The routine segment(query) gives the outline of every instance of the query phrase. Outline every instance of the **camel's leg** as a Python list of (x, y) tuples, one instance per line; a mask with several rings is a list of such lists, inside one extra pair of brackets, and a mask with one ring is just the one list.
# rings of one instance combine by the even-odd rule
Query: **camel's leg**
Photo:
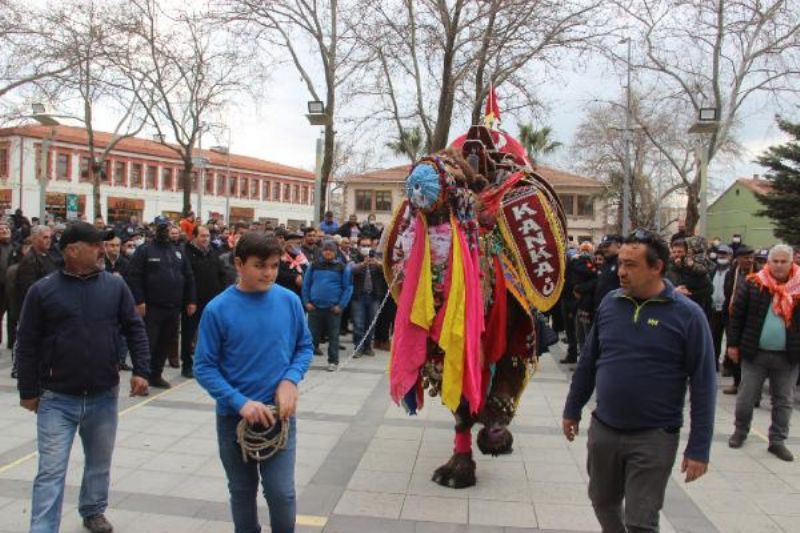
[(436, 469), (433, 475), (433, 481), (440, 485), (452, 488), (463, 488), (475, 485), (476, 481), (476, 465), (472, 457), (472, 436), (471, 431), (475, 419), (470, 415), (467, 402), (463, 401), (454, 415), (456, 423), (455, 427), (454, 452), (448, 462)]

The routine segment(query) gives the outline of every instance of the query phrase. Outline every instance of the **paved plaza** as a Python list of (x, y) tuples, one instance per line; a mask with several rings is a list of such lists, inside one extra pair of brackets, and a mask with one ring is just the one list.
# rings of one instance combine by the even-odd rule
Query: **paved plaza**
[[(298, 420), (297, 484), (299, 532), (467, 532), (496, 533), (600, 531), (586, 495), (585, 427), (575, 442), (569, 445), (560, 432), (561, 411), (568, 388), (569, 372), (555, 362), (564, 353), (560, 346), (544, 358), (524, 396), (512, 428), (515, 437), (514, 454), (494, 459), (477, 454), (478, 485), (464, 490), (447, 489), (430, 482), (432, 471), (449, 458), (452, 445), (452, 417), (437, 399), (430, 400), (418, 417), (408, 417), (388, 400), (387, 352), (344, 363), (339, 373), (324, 372), (324, 358), (316, 356), (302, 386)], [(112, 472), (111, 503), (107, 515), (118, 532), (233, 532), (229, 518), (226, 483), (217, 454), (213, 402), (194, 381), (184, 381), (174, 369), (168, 377), (175, 387), (167, 392), (153, 390), (148, 398), (131, 400), (123, 393), (120, 405), (121, 415)], [(687, 486), (682, 480), (677, 466), (668, 488), (661, 530), (669, 532), (800, 532), (800, 462), (784, 463), (765, 452), (769, 413), (765, 407), (756, 410), (753, 432), (742, 450), (729, 450), (726, 442), (732, 427), (734, 398), (720, 393), (710, 471), (704, 478)], [(31, 483), (36, 471), (35, 416), (19, 407), (15, 382), (9, 378), (9, 353), (3, 350), (0, 360), (0, 532), (28, 531)], [(76, 509), (83, 455), (76, 440), (68, 473), (62, 532), (83, 532)], [(800, 457), (799, 434), (789, 439), (788, 447)], [(265, 503), (261, 499), (262, 523), (267, 524)]]

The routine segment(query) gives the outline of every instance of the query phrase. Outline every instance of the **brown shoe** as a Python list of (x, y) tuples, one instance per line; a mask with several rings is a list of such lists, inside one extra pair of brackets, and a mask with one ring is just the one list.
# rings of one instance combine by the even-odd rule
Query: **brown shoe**
[(173, 368), (180, 368), (180, 360), (178, 357), (172, 358), (174, 357), (170, 357), (169, 360), (169, 366)]
[(722, 393), (728, 395), (736, 395), (738, 392), (738, 387), (735, 385), (730, 385), (730, 386), (723, 388)]
[(113, 533), (113, 527), (103, 514), (100, 514), (89, 517), (83, 518), (83, 524), (86, 529), (93, 533)]

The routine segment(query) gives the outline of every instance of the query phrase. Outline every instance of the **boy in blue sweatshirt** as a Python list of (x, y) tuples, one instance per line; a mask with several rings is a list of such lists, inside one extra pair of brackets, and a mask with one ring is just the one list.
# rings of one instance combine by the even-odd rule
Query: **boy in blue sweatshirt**
[[(282, 251), (277, 241), (252, 231), (240, 237), (234, 252), (234, 260), (240, 280), (212, 300), (204, 311), (199, 328), (194, 370), (195, 378), (217, 402), (217, 431), (220, 457), (228, 479), (232, 515), (236, 533), (260, 531), (257, 510), (257, 490), (260, 477), (270, 514), (271, 530), (276, 533), (294, 532), (296, 511), (294, 479), (296, 428), (294, 416), (298, 394), (297, 386), (307, 370), (312, 356), (312, 344), (300, 301), (295, 293), (275, 284)], [(281, 424), (289, 424), (288, 445), (273, 456), (260, 462), (250, 459), (245, 463), (235, 430), (243, 417), (250, 425), (273, 426), (278, 418)], [(277, 406), (276, 414), (269, 408), (268, 403)]]
[(659, 512), (678, 449), (687, 385), (691, 396), (691, 425), (681, 465), (687, 483), (706, 474), (713, 434), (716, 391), (716, 371), (712, 337), (705, 315), (699, 306), (677, 291), (663, 276), (670, 252), (659, 236), (643, 230), (638, 230), (625, 240), (619, 253), (618, 270), (621, 288), (611, 292), (603, 299), (573, 377), (563, 414), (563, 432), (570, 442), (578, 432), (581, 411), (595, 391), (597, 406), (593, 413), (588, 435), (589, 496), (603, 531), (658, 531)]
[(322, 337), (327, 336), (329, 340), (328, 349), (328, 372), (337, 371), (339, 360), (339, 338), (342, 311), (347, 306), (353, 291), (351, 270), (338, 257), (338, 245), (332, 240), (325, 240), (322, 245), (320, 257), (309, 267), (303, 280), (302, 293), (303, 304), (308, 312), (308, 321), (313, 339), (314, 349), (318, 348)]

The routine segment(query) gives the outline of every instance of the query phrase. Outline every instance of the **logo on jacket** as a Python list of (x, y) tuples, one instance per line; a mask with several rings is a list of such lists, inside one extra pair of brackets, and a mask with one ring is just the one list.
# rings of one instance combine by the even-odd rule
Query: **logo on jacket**
[(659, 320), (651, 318), (649, 318), (647, 323), (651, 326), (658, 326)]
[(175, 253), (177, 257), (179, 260), (182, 259), (182, 255), (180, 251), (175, 251)]

